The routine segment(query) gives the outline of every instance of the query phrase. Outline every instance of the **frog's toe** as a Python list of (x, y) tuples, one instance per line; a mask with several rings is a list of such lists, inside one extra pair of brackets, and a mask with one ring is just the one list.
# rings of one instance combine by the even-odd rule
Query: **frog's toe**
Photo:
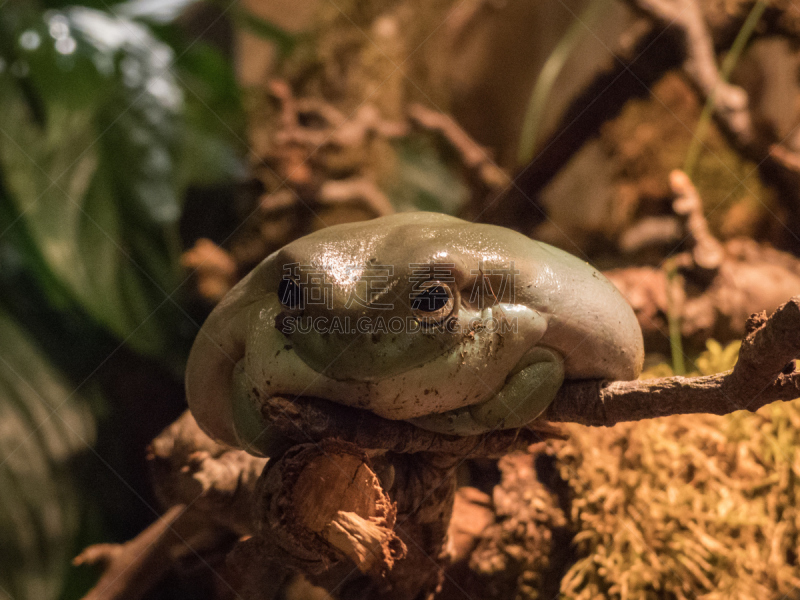
[(551, 349), (537, 348), (526, 356), (525, 362), (528, 364), (509, 377), (501, 390), (487, 401), (469, 407), (470, 413), (475, 422), (483, 426), (484, 430), (517, 428), (525, 425), (541, 415), (553, 400), (564, 379), (563, 358)]
[(481, 403), (441, 413), (433, 414), (411, 419), (410, 422), (423, 429), (450, 435), (472, 435), (481, 434), (496, 429), (506, 429), (522, 427), (541, 415), (554, 398), (564, 379), (563, 358), (552, 350), (541, 348), (536, 348), (528, 353), (521, 364), (525, 365), (508, 378), (503, 388), (489, 399)]
[(241, 361), (234, 369), (232, 401), (233, 428), (239, 447), (254, 455), (267, 457), (280, 455), (287, 448), (293, 444), (293, 442), (276, 433), (262, 415), (258, 399), (254, 392), (254, 387), (244, 372)]
[(442, 413), (437, 413), (409, 419), (411, 423), (422, 429), (448, 435), (458, 435), (462, 436), (471, 435), (478, 435), (486, 432), (487, 428), (482, 424), (476, 421), (470, 413), (469, 407), (462, 407), (464, 408), (455, 409)]

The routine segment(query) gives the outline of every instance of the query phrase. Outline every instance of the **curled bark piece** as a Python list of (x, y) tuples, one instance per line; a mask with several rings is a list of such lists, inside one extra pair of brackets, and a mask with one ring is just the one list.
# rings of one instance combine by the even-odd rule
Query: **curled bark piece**
[[(611, 426), (619, 422), (638, 420), (676, 414), (708, 413), (721, 415), (743, 409), (754, 411), (769, 403), (790, 400), (800, 397), (800, 374), (792, 363), (800, 354), (800, 296), (796, 296), (782, 306), (766, 320), (763, 314), (753, 315), (750, 322), (751, 331), (743, 341), (739, 360), (735, 368), (729, 373), (694, 378), (674, 377), (638, 381), (606, 383), (595, 381), (569, 382), (564, 385), (545, 415), (548, 420), (558, 422), (574, 422), (594, 426)], [(791, 363), (791, 371), (786, 367)]]
[(319, 573), (344, 557), (351, 559), (359, 570), (379, 576), (393, 567), (395, 561), (406, 555), (406, 548), (394, 532), (396, 508), (384, 491), (365, 454), (355, 446), (334, 440), (326, 440), (318, 444), (303, 444), (295, 446), (268, 467), (260, 480), (255, 511), (256, 534), (277, 544), (286, 555), (288, 562), (308, 573)]
[[(348, 557), (362, 573), (380, 573), (392, 568), (396, 559), (404, 556), (397, 556), (392, 550), (393, 541), (397, 547), (402, 543), (392, 530), (379, 518), (373, 517), (365, 518), (356, 513), (347, 511), (339, 511), (322, 532), (324, 539)], [(403, 544), (402, 549), (406, 551)]]

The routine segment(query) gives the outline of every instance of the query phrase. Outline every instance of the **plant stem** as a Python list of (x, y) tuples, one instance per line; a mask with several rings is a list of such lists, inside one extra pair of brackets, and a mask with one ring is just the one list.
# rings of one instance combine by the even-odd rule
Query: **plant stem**
[(665, 268), (667, 276), (667, 314), (673, 371), (675, 375), (683, 376), (686, 372), (682, 342), (680, 313), (674, 298), (674, 289), (677, 284), (679, 279), (677, 266), (672, 259), (665, 263)]
[(576, 18), (559, 41), (548, 57), (538, 75), (525, 113), (517, 155), (517, 163), (522, 166), (533, 160), (537, 142), (541, 132), (541, 127), (547, 101), (554, 85), (566, 62), (578, 44), (589, 31), (589, 27), (607, 10), (610, 0), (590, 0), (589, 4), (580, 15)]

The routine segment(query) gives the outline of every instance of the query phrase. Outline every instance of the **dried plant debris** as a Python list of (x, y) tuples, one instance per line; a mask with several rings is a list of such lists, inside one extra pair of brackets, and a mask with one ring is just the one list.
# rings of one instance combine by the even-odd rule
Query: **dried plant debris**
[(273, 102), (251, 112), (254, 155), (253, 172), (263, 190), (256, 205), (241, 215), (242, 224), (223, 249), (202, 238), (181, 258), (184, 266), (194, 271), (197, 294), (215, 304), (238, 280), (269, 254), (297, 238), (326, 226), (378, 217), (405, 210), (423, 210), (456, 214), (470, 202), (479, 204), (499, 194), (511, 181), (509, 175), (490, 161), (488, 152), (475, 143), (450, 116), (419, 104), (405, 106), (403, 119), (386, 119), (375, 104), (366, 102), (349, 114), (317, 97), (298, 98), (285, 80), (271, 80), (266, 94)]
[(673, 255), (671, 261), (676, 269), (673, 285), (672, 309), (667, 298), (668, 267), (635, 267), (605, 271), (606, 275), (623, 294), (634, 309), (645, 337), (646, 345), (651, 351), (665, 348), (669, 338), (667, 313), (672, 310), (680, 317), (681, 332), (687, 347), (696, 348), (710, 338), (729, 340), (743, 335), (748, 315), (761, 310), (773, 310), (787, 297), (800, 292), (800, 262), (796, 257), (745, 237), (734, 238), (723, 244), (712, 235), (703, 210), (704, 204), (693, 184), (682, 171), (674, 170), (668, 178), (673, 198), (673, 209), (683, 222), (679, 229), (683, 252)]
[(566, 520), (555, 495), (537, 480), (534, 454), (515, 454), (502, 458), (499, 465), (502, 473), (502, 482), (492, 491), (496, 521), (485, 529), (475, 551), (471, 555), (469, 564), (485, 586), (485, 597), (547, 599), (553, 597), (552, 583), (545, 584), (550, 567), (551, 556), (560, 551), (554, 547), (554, 531), (557, 543), (565, 541), (558, 534), (566, 526)]
[(569, 517), (577, 532), (573, 542), (580, 557), (562, 581), (562, 591), (570, 598), (697, 598), (779, 598), (794, 591), (800, 580), (797, 558), (800, 519), (795, 500), (800, 464), (797, 433), (800, 422), (800, 402), (771, 405), (754, 414), (737, 413), (729, 416), (680, 416), (592, 431), (574, 426), (570, 442), (551, 449), (558, 461), (562, 477), (568, 481), (573, 494)]

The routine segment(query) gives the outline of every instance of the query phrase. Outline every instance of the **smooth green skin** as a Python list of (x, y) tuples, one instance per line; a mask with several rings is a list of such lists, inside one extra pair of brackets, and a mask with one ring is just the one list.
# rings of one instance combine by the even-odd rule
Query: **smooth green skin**
[[(293, 242), (264, 260), (223, 299), (206, 321), (193, 346), (186, 372), (187, 395), (191, 410), (201, 427), (214, 438), (257, 454), (268, 452), (272, 439), (259, 410), (259, 395), (315, 396), (371, 411), (385, 418), (407, 420), (424, 429), (455, 435), (479, 434), (497, 428), (520, 428), (543, 413), (566, 378), (634, 379), (642, 369), (643, 341), (635, 314), (613, 285), (590, 265), (569, 254), (502, 227), (471, 223), (441, 214), (413, 212), (327, 228)], [(284, 334), (276, 326), (289, 312), (279, 302), (277, 292), (286, 264), (316, 264), (324, 275), (331, 304), (308, 304), (301, 316), (356, 321), (360, 318), (416, 318), (411, 306), (414, 272), (410, 265), (456, 265), (445, 270), (454, 279), (455, 309), (447, 321), (456, 327), (394, 333), (312, 332)], [(469, 299), (475, 282), (494, 269), (507, 271), (512, 262), (518, 273), (502, 297), (482, 302)], [(375, 288), (388, 288), (366, 307), (347, 302), (354, 294), (364, 299), (369, 265), (393, 265), (393, 274)], [(516, 323), (516, 330), (502, 334), (473, 323), (487, 323), (490, 318)], [(501, 293), (501, 278), (488, 276), (494, 294)], [(377, 310), (375, 304), (391, 304), (390, 310)]]

